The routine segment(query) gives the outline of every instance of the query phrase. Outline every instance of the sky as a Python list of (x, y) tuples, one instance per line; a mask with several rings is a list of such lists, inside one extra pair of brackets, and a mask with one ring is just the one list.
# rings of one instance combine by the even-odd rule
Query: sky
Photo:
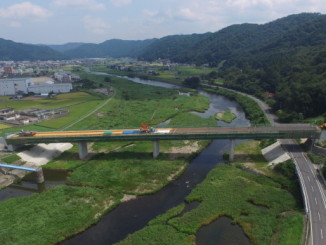
[(152, 38), (159, 38), (169, 35), (214, 32), (233, 24), (250, 23), (262, 24), (293, 14), (308, 12), (326, 13), (326, 7), (325, 0), (31, 0), (27, 1), (15, 0), (0, 0), (0, 38), (11, 40), (17, 42), (36, 44), (62, 44), (70, 42), (81, 42), (100, 43), (106, 40), (117, 38), (127, 40), (142, 40)]

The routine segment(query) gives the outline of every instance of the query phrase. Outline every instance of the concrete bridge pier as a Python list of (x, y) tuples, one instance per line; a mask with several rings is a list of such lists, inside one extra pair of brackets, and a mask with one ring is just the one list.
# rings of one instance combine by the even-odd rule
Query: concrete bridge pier
[(88, 149), (87, 142), (79, 142), (79, 158), (82, 160), (86, 158), (88, 154)]
[(159, 141), (157, 140), (155, 141), (153, 141), (153, 158), (157, 158), (157, 156), (158, 156), (160, 152), (160, 148)]
[(229, 161), (233, 161), (234, 159), (234, 149), (235, 141), (236, 140), (232, 139), (230, 141), (229, 159)]
[(38, 169), (37, 167), (36, 176), (36, 180), (37, 184), (41, 184), (44, 183), (44, 176), (43, 171), (41, 167), (39, 167)]

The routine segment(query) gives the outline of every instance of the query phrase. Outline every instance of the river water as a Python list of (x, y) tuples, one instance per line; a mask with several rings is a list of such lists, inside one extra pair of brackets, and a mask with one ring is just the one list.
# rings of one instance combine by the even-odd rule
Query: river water
[[(85, 231), (63, 242), (64, 245), (81, 244), (79, 245), (97, 244), (102, 245), (113, 244), (123, 239), (128, 235), (146, 226), (149, 221), (159, 215), (164, 213), (171, 208), (181, 204), (185, 198), (197, 184), (204, 180), (209, 171), (217, 165), (223, 163), (223, 153), (229, 150), (229, 140), (214, 140), (195, 158), (191, 162), (182, 176), (169, 184), (160, 191), (152, 195), (141, 196), (136, 199), (122, 203), (115, 209), (106, 215), (96, 224)], [(238, 116), (234, 121), (226, 126), (250, 126), (240, 105), (234, 101), (222, 96), (200, 91), (200, 93), (208, 97), (211, 102), (207, 111), (203, 113), (197, 113), (199, 116), (206, 117), (214, 116), (216, 112), (221, 111), (230, 110)], [(231, 220), (225, 217), (223, 219), (219, 219), (211, 224), (215, 227), (217, 221), (218, 227), (223, 227), (223, 239), (215, 238), (215, 245), (224, 245), (225, 237), (236, 237), (237, 243), (232, 244), (249, 244), (248, 238), (244, 234), (241, 228), (235, 225), (231, 225)], [(144, 80), (137, 78), (133, 78), (123, 77), (135, 82), (155, 86), (176, 89), (180, 89), (180, 86), (154, 81)], [(200, 239), (196, 241), (198, 245), (205, 245), (214, 238), (201, 231), (198, 235)], [(223, 126), (227, 124), (218, 121), (218, 125)], [(100, 75), (109, 75), (105, 73), (94, 73)], [(206, 228), (210, 229), (210, 225)]]
[[(112, 211), (101, 218), (99, 222), (83, 232), (61, 243), (65, 245), (71, 244), (88, 245), (90, 244), (103, 245), (113, 244), (123, 239), (128, 235), (146, 226), (149, 221), (159, 215), (164, 213), (171, 208), (183, 203), (185, 198), (197, 184), (204, 180), (209, 171), (217, 165), (223, 163), (223, 153), (229, 150), (229, 140), (214, 140), (195, 158), (191, 162), (182, 176), (170, 183), (164, 188), (158, 192), (152, 195), (141, 196), (127, 202), (122, 203)], [(225, 244), (226, 238), (231, 237), (237, 237), (236, 241), (231, 244), (249, 244), (249, 240), (244, 234), (241, 228), (236, 225), (229, 225), (233, 222), (229, 218), (223, 217), (222, 219), (218, 219), (211, 224), (201, 228), (197, 235), (196, 245), (214, 244), (219, 245)], [(249, 126), (249, 122), (246, 118), (241, 106), (237, 103), (225, 97), (209, 93), (202, 91), (198, 92), (208, 97), (211, 102), (207, 111), (203, 113), (191, 112), (206, 118), (214, 115), (219, 111), (231, 110), (237, 117), (232, 123), (228, 124), (221, 122), (216, 122), (220, 126)], [(0, 201), (14, 197), (25, 196), (51, 186), (64, 183), (66, 177), (65, 173), (58, 173), (49, 171), (48, 175), (45, 171), (46, 184), (41, 186), (33, 183), (33, 175), (17, 185), (13, 185), (1, 191), (0, 192)], [(149, 85), (175, 89), (179, 89), (182, 87), (161, 82), (144, 80), (137, 78), (127, 78), (135, 82)], [(100, 75), (109, 75), (105, 73), (94, 73)]]

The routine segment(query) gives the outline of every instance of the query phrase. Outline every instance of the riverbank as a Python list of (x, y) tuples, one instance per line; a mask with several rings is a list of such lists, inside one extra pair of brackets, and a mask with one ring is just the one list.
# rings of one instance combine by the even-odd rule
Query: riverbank
[[(192, 158), (207, 145), (207, 141), (175, 141), (171, 142), (161, 142), (161, 155), (156, 159), (152, 159), (152, 142), (133, 142), (95, 143), (90, 146), (91, 159), (85, 161), (79, 160), (76, 145), (48, 164), (46, 168), (63, 169), (68, 169), (70, 174), (67, 180), (70, 186), (59, 186), (49, 189), (43, 193), (19, 198), (13, 198), (0, 203), (0, 210), (9, 210), (0, 214), (0, 236), (3, 244), (54, 244), (84, 230), (92, 224), (96, 223), (104, 214), (126, 200), (126, 195), (141, 195), (156, 192), (181, 175)], [(172, 118), (171, 125), (184, 124), (189, 124), (193, 118), (195, 123), (214, 126), (215, 120), (201, 118), (187, 111), (203, 111), (209, 106), (209, 101), (206, 97), (199, 95), (188, 96), (178, 95), (177, 91), (137, 84), (121, 79), (112, 80), (112, 85), (116, 86), (117, 93), (114, 99), (87, 120), (83, 120), (77, 123), (73, 128), (108, 128), (116, 126), (131, 128), (150, 118), (155, 111), (155, 117), (152, 123), (157, 123)], [(102, 77), (91, 75), (92, 79), (102, 80)], [(184, 152), (189, 150), (190, 143), (192, 152)], [(21, 219), (23, 213), (27, 219)]]
[[(252, 173), (244, 170), (243, 162), (234, 162), (229, 165), (219, 165), (212, 170), (203, 182), (196, 186), (186, 198), (185, 203), (174, 208), (150, 221), (145, 228), (129, 236), (118, 244), (122, 245), (137, 244), (141, 241), (144, 244), (194, 244), (196, 239), (197, 233), (201, 227), (209, 225), (220, 217), (226, 216), (232, 219), (233, 222), (241, 226), (245, 234), (250, 240), (252, 244), (300, 244), (303, 230), (303, 215), (297, 201), (293, 197), (282, 185), (287, 181), (293, 181), (287, 176), (269, 169), (269, 177)], [(260, 170), (263, 162), (267, 170), (267, 162), (263, 160), (263, 156), (260, 154), (259, 143), (245, 142), (236, 149), (235, 156), (246, 160), (253, 169), (257, 166)], [(184, 213), (185, 206), (195, 202), (199, 202), (197, 206), (189, 211)], [(242, 151), (248, 148), (249, 143), (250, 148), (254, 147), (256, 151), (246, 152)]]
[(218, 120), (222, 121), (226, 123), (231, 123), (236, 117), (236, 115), (234, 114), (229, 110), (225, 111), (219, 112), (215, 115), (216, 120)]

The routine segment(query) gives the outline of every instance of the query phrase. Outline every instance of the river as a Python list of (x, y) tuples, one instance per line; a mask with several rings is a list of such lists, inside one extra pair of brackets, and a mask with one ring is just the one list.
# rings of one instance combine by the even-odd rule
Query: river
[[(60, 244), (67, 245), (77, 244), (81, 245), (96, 244), (102, 245), (113, 244), (125, 238), (127, 235), (145, 227), (150, 220), (183, 202), (185, 198), (197, 184), (204, 180), (208, 172), (218, 164), (223, 163), (223, 153), (229, 150), (229, 140), (214, 140), (195, 158), (191, 162), (182, 176), (177, 179), (158, 192), (152, 195), (140, 196), (133, 200), (122, 203), (115, 209), (106, 215), (96, 224), (85, 231)], [(207, 117), (214, 115), (219, 111), (231, 110), (238, 117), (227, 126), (250, 126), (241, 107), (238, 103), (223, 96), (213, 94), (202, 91), (198, 91), (209, 98), (211, 102), (207, 111), (203, 113), (195, 113), (200, 116)], [(204, 230), (204, 236), (196, 244), (201, 245), (207, 244), (213, 239), (214, 244), (219, 245), (225, 245), (225, 237), (237, 237), (236, 242), (231, 244), (249, 244), (248, 238), (244, 234), (241, 228), (231, 224), (231, 220), (225, 217), (212, 223), (212, 226), (223, 227), (223, 231), (217, 232), (217, 234), (224, 234), (219, 236), (206, 235)], [(176, 85), (160, 82), (135, 78), (123, 77), (135, 82), (155, 86), (176, 89), (182, 88)], [(227, 125), (223, 122), (216, 122), (221, 126)], [(109, 75), (105, 73), (94, 73), (98, 75)]]
[[(63, 245), (73, 244), (86, 245), (92, 244), (103, 245), (113, 244), (123, 239), (128, 235), (144, 227), (150, 220), (183, 202), (185, 198), (197, 184), (204, 180), (208, 172), (218, 164), (223, 164), (223, 153), (229, 150), (229, 140), (214, 140), (195, 158), (191, 162), (182, 176), (170, 183), (164, 188), (158, 192), (152, 195), (139, 196), (135, 199), (122, 203), (112, 211), (102, 217), (100, 221), (83, 232), (69, 239), (62, 242)], [(236, 238), (236, 243), (231, 244), (249, 244), (249, 240), (244, 234), (240, 227), (232, 224), (229, 218), (224, 217), (213, 222), (212, 224), (202, 228), (198, 233), (197, 242), (198, 245), (204, 245), (212, 243), (219, 245), (225, 244), (226, 238), (231, 237)], [(204, 113), (192, 112), (199, 116), (207, 118), (214, 115), (219, 111), (231, 110), (237, 117), (232, 123), (228, 124), (220, 121), (216, 123), (221, 126), (248, 126), (249, 122), (246, 118), (241, 106), (237, 103), (223, 96), (213, 94), (203, 91), (199, 91), (199, 93), (209, 98), (211, 102), (208, 109)], [(30, 195), (32, 193), (44, 189), (44, 186), (38, 186), (28, 179), (23, 181), (18, 185), (13, 185), (1, 191), (0, 192), (0, 201), (14, 197)], [(63, 184), (66, 177), (64, 173), (57, 173), (51, 172), (45, 175), (46, 182), (45, 187), (59, 184)], [(181, 87), (176, 85), (160, 82), (127, 77), (126, 78), (135, 82), (149, 85), (175, 89), (180, 89)], [(94, 73), (98, 75), (109, 75), (105, 73)]]

